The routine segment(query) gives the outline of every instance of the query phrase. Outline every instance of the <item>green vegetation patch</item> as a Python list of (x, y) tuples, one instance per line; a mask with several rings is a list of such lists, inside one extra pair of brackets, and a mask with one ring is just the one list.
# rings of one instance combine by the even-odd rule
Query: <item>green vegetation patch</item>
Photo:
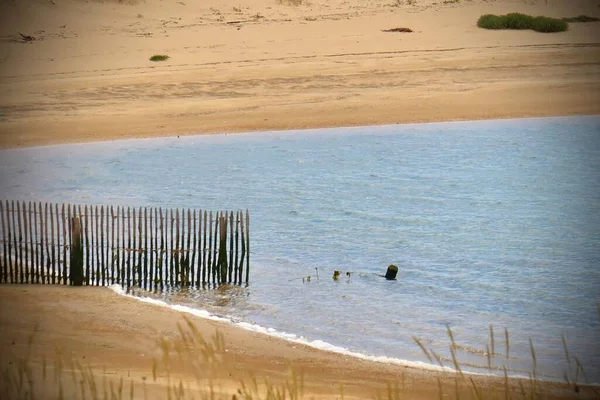
[(593, 22), (600, 21), (600, 18), (596, 17), (593, 17), (585, 15), (579, 15), (581, 16), (571, 17), (566, 17), (561, 19), (564, 21), (570, 23), (580, 23)]
[(478, 27), (486, 29), (508, 29), (519, 30), (530, 29), (539, 32), (560, 32), (568, 30), (568, 23), (563, 20), (542, 16), (534, 17), (526, 14), (518, 13), (511, 13), (504, 15), (499, 15), (489, 14), (483, 15), (479, 18), (477, 23)]
[(152, 55), (154, 56), (150, 57), (150, 61), (154, 61), (155, 62), (160, 61), (164, 61), (170, 58), (169, 57), (168, 55)]

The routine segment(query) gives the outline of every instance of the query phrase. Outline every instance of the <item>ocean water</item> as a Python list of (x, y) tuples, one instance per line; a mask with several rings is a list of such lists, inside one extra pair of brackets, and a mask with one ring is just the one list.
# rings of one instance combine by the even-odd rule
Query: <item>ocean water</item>
[[(456, 355), (466, 371), (500, 373), (505, 365), (511, 375), (526, 375), (533, 370), (532, 344), (537, 364), (534, 370), (542, 377), (561, 379), (566, 371), (573, 377), (576, 362), (566, 363), (563, 336), (571, 357), (578, 356), (589, 381), (600, 383), (600, 116), (423, 124), (135, 140), (32, 148), (0, 151), (1, 199), (138, 206), (191, 207), (213, 210), (249, 208), (251, 215), (251, 283), (246, 287), (226, 287), (216, 290), (187, 290), (136, 294), (209, 312), (245, 326), (259, 326), (286, 337), (398, 362), (437, 364), (434, 353), (447, 365), (452, 366), (448, 326), (456, 339)], [(390, 263), (400, 267), (397, 281), (388, 281), (380, 277)], [(414, 339), (419, 338), (433, 360), (429, 360)], [(338, 282), (332, 279), (334, 269), (344, 272)], [(509, 336), (509, 354), (506, 350), (506, 329)]]

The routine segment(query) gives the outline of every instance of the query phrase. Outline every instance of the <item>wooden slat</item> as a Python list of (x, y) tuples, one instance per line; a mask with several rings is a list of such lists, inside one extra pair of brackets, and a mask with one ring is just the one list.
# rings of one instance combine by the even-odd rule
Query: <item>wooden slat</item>
[(17, 263), (19, 271), (19, 281), (21, 284), (25, 283), (24, 271), (25, 269), (23, 263), (23, 240), (21, 214), (21, 209), (20, 204), (17, 200), (16, 207), (16, 216), (13, 210), (13, 215), (17, 221), (17, 227), (18, 231), (15, 231), (16, 235), (18, 232), (18, 240), (15, 245), (17, 252)]
[[(67, 209), (67, 218), (65, 222), (67, 227), (67, 234), (68, 236), (66, 242), (69, 245), (67, 251), (68, 257), (69, 262), (70, 261), (72, 249), (71, 244), (74, 243), (72, 239), (73, 239), (73, 233), (72, 218), (77, 214), (75, 205), (72, 206), (72, 213), (71, 210), (71, 204), (68, 204)], [(65, 261), (65, 266), (64, 270), (65, 274), (65, 284), (69, 284), (68, 280), (69, 280), (68, 274), (66, 266), (66, 258)], [(81, 218), (79, 218), (79, 223), (78, 227), (81, 229)], [(81, 231), (80, 229), (79, 233), (79, 237), (81, 240)], [(80, 261), (83, 263), (83, 260)]]
[(239, 248), (239, 237), (240, 217), (240, 213), (239, 209), (236, 213), (235, 230), (235, 272), (236, 276), (235, 283), (240, 285), (242, 281), (242, 273), (240, 267), (238, 254)]
[(121, 207), (121, 213), (120, 217), (121, 221), (121, 254), (120, 258), (121, 268), (121, 284), (126, 287), (127, 284), (126, 260), (126, 247), (125, 228), (126, 224), (125, 215), (125, 207)]
[(48, 241), (47, 238), (47, 203), (44, 204), (43, 210), (41, 201), (39, 204), (40, 216), (40, 221), (42, 224), (41, 228), (40, 249), (40, 269), (41, 279), (42, 283), (49, 283), (49, 275), (47, 267), (48, 262), (48, 258), (43, 256), (49, 254), (43, 250), (47, 250)]
[(144, 236), (143, 234), (144, 242), (143, 256), (144, 260), (144, 288), (149, 290), (148, 267), (148, 220), (147, 209), (145, 206), (144, 211)]
[(188, 207), (187, 214), (187, 225), (185, 231), (187, 235), (186, 248), (184, 262), (186, 286), (189, 286), (193, 281), (193, 276), (190, 264), (191, 239), (192, 230), (191, 225), (191, 212)]
[(244, 267), (244, 263), (246, 250), (245, 238), (244, 219), (243, 212), (240, 212), (240, 223), (241, 241), (241, 245), (240, 266), (240, 276), (243, 276)]
[(18, 283), (18, 261), (16, 257), (17, 256), (13, 256), (13, 244), (16, 252), (15, 237), (16, 233), (13, 213), (14, 207), (14, 201), (9, 205), (8, 200), (6, 206), (6, 211), (8, 226), (8, 250), (9, 254), (10, 276), (10, 283)]
[[(62, 226), (63, 245), (62, 248), (63, 257), (62, 258), (63, 262), (61, 276), (62, 274), (62, 282), (65, 286), (68, 284), (67, 279), (68, 281), (67, 274), (67, 243), (69, 246), (71, 242), (67, 240), (67, 230), (65, 218), (65, 206), (66, 205), (62, 204), (60, 222)], [(61, 248), (59, 242), (59, 251)], [(61, 283), (61, 279), (59, 279), (59, 283)], [(70, 221), (70, 218), (67, 220)], [(70, 211), (70, 204), (69, 209)]]
[(197, 276), (198, 270), (195, 263), (196, 259), (197, 243), (197, 213), (195, 208), (192, 214), (192, 226), (191, 228), (193, 232), (192, 244), (190, 264), (190, 280), (192, 286), (197, 285)]
[(218, 283), (219, 278), (218, 261), (217, 257), (218, 253), (218, 246), (217, 246), (219, 234), (219, 222), (221, 213), (217, 210), (215, 218), (214, 231), (213, 259), (213, 267), (212, 276), (213, 280), (212, 282), (215, 287)]
[(56, 257), (55, 229), (54, 214), (52, 205), (51, 203), (49, 207), (50, 229), (50, 235), (49, 240), (50, 238), (51, 260), (51, 280), (52, 284), (56, 284)]
[(230, 211), (229, 220), (230, 227), (229, 232), (229, 262), (228, 279), (229, 283), (233, 283), (235, 279), (233, 276), (234, 272), (233, 267), (234, 266), (233, 262), (234, 234), (234, 218), (233, 211)]
[(169, 271), (169, 284), (172, 288), (174, 285), (174, 270), (173, 272), (174, 264), (174, 259), (173, 261), (175, 247), (174, 249), (174, 218), (173, 211), (171, 208), (170, 212), (170, 216), (167, 221), (170, 225), (170, 251), (168, 259), (169, 259), (170, 263), (168, 267)]
[(137, 257), (138, 259), (137, 233), (137, 229), (136, 225), (137, 221), (136, 215), (136, 211), (135, 206), (132, 210), (132, 229), (131, 233), (132, 237), (132, 244), (131, 248), (132, 256), (132, 286), (135, 286), (139, 284), (138, 271), (138, 264)]
[(30, 283), (35, 283), (35, 265), (36, 267), (35, 258), (35, 240), (33, 232), (34, 219), (33, 206), (30, 200), (27, 207), (27, 223), (29, 230), (29, 239), (30, 261)]
[(111, 276), (112, 276), (110, 266), (111, 268), (111, 248), (110, 244), (111, 222), (111, 217), (109, 211), (109, 207), (110, 206), (106, 205), (105, 210), (105, 222), (102, 227), (105, 237), (104, 246), (105, 258), (105, 262), (103, 270), (104, 277), (105, 281), (105, 285), (109, 285)]
[(111, 285), (115, 283), (115, 258), (116, 254), (115, 249), (115, 217), (114, 208), (112, 205), (110, 208), (110, 218), (109, 222), (110, 228), (110, 237), (111, 235), (110, 244), (110, 283)]
[(131, 217), (130, 206), (127, 209), (127, 232), (126, 230), (127, 238), (127, 249), (126, 247), (127, 255), (127, 261), (126, 265), (127, 269), (126, 274), (126, 286), (127, 288), (131, 287), (132, 281), (132, 277), (131, 270), (132, 272), (131, 258), (132, 254), (131, 253), (132, 244), (131, 239), (132, 241), (131, 230)]
[(139, 250), (138, 235), (138, 231), (137, 227), (139, 214), (136, 211), (135, 206), (132, 210), (132, 214), (133, 218), (132, 223), (133, 247), (132, 245), (133, 271), (133, 279), (132, 286), (140, 286), (140, 280)]
[(202, 281), (202, 210), (198, 210), (198, 245), (197, 249), (198, 255), (198, 263), (196, 266), (196, 287), (199, 288)]
[[(77, 216), (78, 214), (81, 224), (82, 224), (83, 224), (84, 216), (81, 205), (78, 205), (78, 211)], [(85, 275), (83, 280), (84, 284), (87, 284), (87, 278)], [(85, 253), (81, 256), (83, 257), (82, 262), (86, 263), (85, 262)], [(82, 238), (81, 242), (82, 246), (85, 242), (83, 241), (85, 240), (83, 236)], [(83, 235), (83, 225), (82, 225), (81, 234)], [(85, 251), (85, 246), (84, 249), (83, 251)], [(82, 271), (83, 272), (86, 270)]]
[[(8, 234), (6, 227), (4, 209), (3, 203), (0, 200), (0, 213), (3, 238), (3, 259), (2, 282), (4, 283), (8, 283), (9, 273), (9, 261), (7, 249), (7, 245), (9, 241)], [(7, 206), (8, 209), (8, 203)]]
[(180, 227), (179, 208), (176, 209), (175, 220), (176, 224), (175, 235), (174, 261), (175, 262), (174, 266), (175, 276), (175, 283), (176, 285), (181, 283), (180, 258), (181, 256), (181, 247), (183, 247), (182, 243), (180, 247)]
[(101, 205), (100, 210), (100, 222), (96, 232), (100, 231), (99, 232), (99, 251), (100, 255), (98, 261), (100, 265), (100, 275), (98, 278), (100, 282), (98, 285), (105, 286), (105, 279), (106, 271), (105, 258), (104, 245), (105, 241), (104, 232), (105, 231), (104, 226), (105, 226), (104, 221), (104, 205)]
[(245, 224), (246, 232), (246, 276), (245, 281), (247, 285), (249, 281), (250, 266), (249, 262), (250, 254), (250, 233), (249, 229), (250, 223), (250, 218), (249, 211), (250, 210), (246, 209), (246, 226)]
[(84, 229), (85, 251), (85, 261), (86, 265), (85, 270), (85, 281), (86, 285), (93, 284), (93, 280), (89, 278), (91, 278), (91, 273), (90, 266), (91, 268), (90, 251), (90, 244), (88, 232), (89, 230), (90, 212), (91, 212), (87, 205), (85, 205), (84, 212)]
[(61, 230), (60, 229), (60, 216), (59, 207), (58, 203), (54, 203), (55, 217), (55, 228), (56, 230), (52, 232), (53, 238), (53, 247), (56, 251), (56, 281), (59, 285), (62, 279), (61, 266), (61, 253), (60, 234)]
[(202, 262), (202, 281), (203, 285), (206, 284), (207, 280), (206, 276), (207, 274), (207, 270), (206, 272), (207, 266), (207, 225), (208, 221), (207, 212), (205, 209), (204, 213), (203, 230), (203, 238), (202, 255), (203, 253)]
[(156, 276), (155, 275), (156, 269), (154, 263), (154, 253), (156, 250), (156, 238), (157, 234), (156, 229), (156, 208), (150, 208), (150, 221), (149, 225), (150, 239), (150, 264), (148, 270), (148, 274), (150, 277), (150, 288), (155, 289)]
[(220, 282), (222, 284), (228, 283), (227, 272), (228, 272), (227, 257), (227, 232), (228, 228), (227, 219), (227, 212), (222, 212), (219, 222), (220, 237), (219, 244), (219, 248), (218, 252), (219, 256)]
[(114, 254), (113, 257), (115, 261), (116, 278), (115, 282), (119, 284), (123, 284), (123, 276), (121, 267), (121, 259), (122, 255), (120, 249), (120, 243), (121, 211), (121, 207), (117, 205), (115, 216), (115, 223), (116, 225), (115, 230), (115, 234), (113, 250)]
[(166, 239), (165, 234), (164, 217), (162, 208), (159, 208), (160, 228), (161, 235), (160, 254), (160, 261), (159, 272), (160, 276), (159, 278), (161, 289), (164, 287), (165, 279), (166, 281), (165, 266), (166, 255), (165, 250), (165, 243)]
[[(35, 202), (34, 202), (31, 209), (33, 216), (33, 227), (34, 227), (32, 248), (35, 254), (35, 283), (38, 284), (40, 283), (40, 260), (39, 256), (40, 250), (39, 252), (41, 242), (39, 237), (38, 226), (38, 217), (37, 206)], [(0, 204), (1, 207), (1, 201)]]
[[(98, 286), (101, 284), (101, 274), (100, 251), (100, 245), (99, 241), (100, 233), (100, 225), (99, 221), (100, 215), (100, 211), (97, 205), (93, 207), (94, 223), (94, 229), (92, 230), (93, 248), (95, 251), (95, 257), (92, 266), (95, 266), (94, 280), (94, 284)], [(95, 234), (93, 233), (95, 230)]]
[(207, 283), (210, 284), (212, 277), (212, 254), (213, 254), (212, 250), (212, 246), (213, 240), (212, 241), (213, 231), (212, 227), (213, 225), (213, 219), (212, 210), (209, 214), (209, 234), (208, 253), (207, 274), (208, 275), (207, 279)]
[(30, 248), (28, 231), (30, 227), (28, 216), (28, 209), (26, 204), (23, 200), (21, 209), (23, 221), (23, 237), (22, 245), (24, 256), (24, 265), (25, 283), (30, 283), (30, 276), (31, 266), (29, 262), (29, 252)]

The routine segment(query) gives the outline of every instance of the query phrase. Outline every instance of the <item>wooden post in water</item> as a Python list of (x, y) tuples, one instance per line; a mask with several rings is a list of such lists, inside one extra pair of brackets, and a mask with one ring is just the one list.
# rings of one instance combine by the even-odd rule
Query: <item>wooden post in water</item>
[(69, 277), (71, 285), (78, 286), (82, 286), (84, 282), (84, 270), (83, 266), (84, 262), (83, 246), (82, 233), (81, 216), (71, 217), (71, 226), (72, 234), (71, 238), (70, 271), (70, 275)]

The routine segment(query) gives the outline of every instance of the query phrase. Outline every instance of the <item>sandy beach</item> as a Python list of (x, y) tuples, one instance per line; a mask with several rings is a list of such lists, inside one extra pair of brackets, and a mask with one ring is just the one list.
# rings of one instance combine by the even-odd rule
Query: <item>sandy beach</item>
[[(586, 15), (600, 16), (598, 1), (550, 0), (463, 0), (459, 1), (405, 0), (267, 0), (190, 2), (178, 0), (3, 0), (0, 6), (0, 148), (7, 148), (165, 136), (479, 119), (600, 114), (600, 22), (571, 25), (567, 33), (543, 34), (530, 31), (486, 31), (475, 26), (481, 14), (517, 12), (558, 17)], [(458, 375), (357, 359), (254, 333), (229, 324), (189, 316), (189, 320), (207, 340), (218, 331), (226, 343), (216, 360), (210, 359), (212, 350), (200, 357), (198, 342), (179, 357), (188, 344), (177, 325), (188, 326), (183, 313), (118, 295), (107, 288), (4, 285), (0, 287), (0, 342), (2, 374), (20, 382), (18, 376), (35, 383), (36, 399), (55, 392), (72, 399), (91, 389), (91, 381), (114, 394), (124, 380), (123, 398), (129, 396), (132, 381), (135, 398), (166, 398), (166, 392), (180, 381), (186, 388), (185, 398), (201, 398), (213, 382), (220, 398), (245, 398), (242, 383), (250, 384), (254, 378), (263, 394), (271, 384), (279, 388), (296, 386), (301, 375), (304, 398), (395, 398), (399, 394), (408, 399), (471, 398), (503, 398), (507, 388), (511, 398), (521, 398), (534, 392), (530, 381)], [(577, 397), (573, 385), (543, 384), (548, 399)], [(153, 54), (167, 54), (170, 59), (160, 62), (148, 61)], [(579, 388), (582, 399), (598, 395), (588, 388)], [(412, 33), (383, 32), (400, 26), (412, 29)], [(164, 355), (167, 348), (174, 357), (168, 371)], [(20, 34), (36, 39), (26, 41)]]
[[(99, 394), (105, 389), (111, 394), (110, 381), (116, 389), (121, 378), (125, 383), (125, 398), (129, 398), (130, 385), (134, 384), (134, 398), (165, 399), (168, 387), (178, 387), (180, 380), (185, 388), (185, 398), (203, 398), (212, 383), (219, 398), (233, 399), (245, 385), (252, 387), (253, 378), (261, 391), (269, 386), (280, 390), (295, 385), (303, 390), (294, 392), (305, 398), (328, 399), (351, 398), (355, 399), (384, 398), (439, 399), (441, 390), (445, 397), (479, 398), (504, 398), (504, 391), (508, 384), (510, 398), (520, 398), (523, 390), (528, 395), (533, 394), (529, 380), (494, 378), (474, 374), (461, 379), (458, 375), (365, 360), (325, 351), (246, 330), (227, 323), (190, 316), (163, 306), (145, 303), (119, 295), (107, 288), (85, 287), (2, 285), (0, 289), (0, 343), (2, 373), (16, 377), (21, 368), (33, 377), (38, 398), (53, 398), (60, 385), (66, 398), (80, 398), (82, 383), (90, 398), (90, 376), (94, 380)], [(210, 345), (216, 332), (222, 335), (224, 345), (218, 355), (197, 343), (178, 352), (184, 342), (182, 333), (188, 335), (187, 320)], [(577, 397), (571, 386), (551, 383), (542, 386), (549, 399)], [(163, 339), (170, 345), (170, 361), (165, 362)], [(594, 398), (592, 390), (581, 388), (581, 398)], [(27, 360), (26, 368), (21, 360)]]
[[(0, 148), (158, 136), (456, 120), (590, 114), (600, 114), (600, 23), (571, 24), (567, 33), (544, 34), (531, 31), (491, 31), (478, 28), (475, 23), (481, 14), (517, 12), (558, 17), (600, 14), (597, 1), (547, 0), (515, 1), (349, 0), (295, 0), (205, 1), (199, 3), (171, 0), (5, 0), (0, 5)], [(153, 54), (166, 54), (171, 58), (161, 62), (148, 61)], [(382, 32), (397, 27), (411, 28), (413, 33)], [(19, 34), (36, 38), (26, 43)]]

